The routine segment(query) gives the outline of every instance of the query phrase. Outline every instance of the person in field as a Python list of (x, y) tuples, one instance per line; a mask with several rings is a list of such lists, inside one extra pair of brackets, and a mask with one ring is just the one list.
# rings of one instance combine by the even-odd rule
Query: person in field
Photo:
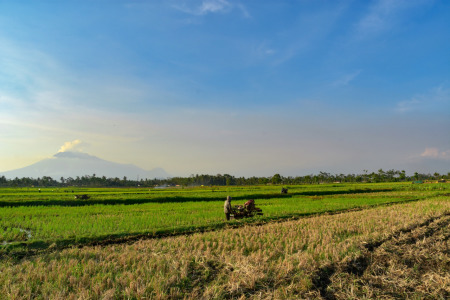
[(226, 218), (226, 220), (230, 220), (230, 215), (232, 211), (231, 202), (231, 197), (229, 196), (227, 196), (227, 198), (224, 204), (224, 211)]
[(252, 211), (254, 208), (255, 210), (255, 203), (254, 199), (251, 199), (247, 201), (244, 205), (248, 212), (249, 210), (249, 212)]

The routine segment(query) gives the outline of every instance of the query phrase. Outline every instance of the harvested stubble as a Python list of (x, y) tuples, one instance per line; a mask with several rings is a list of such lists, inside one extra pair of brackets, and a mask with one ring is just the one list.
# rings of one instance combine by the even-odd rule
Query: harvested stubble
[[(450, 206), (448, 199), (423, 201), (387, 207), (382, 207), (336, 215), (321, 216), (279, 223), (224, 230), (165, 239), (140, 241), (132, 245), (76, 248), (24, 259), (18, 262), (8, 260), (1, 262), (0, 293), (11, 299), (35, 298), (94, 299), (135, 298), (172, 299), (181, 298), (194, 299), (253, 298), (257, 299), (312, 298), (330, 297), (347, 298), (348, 294), (328, 294), (323, 291), (331, 289), (335, 283), (321, 280), (320, 276), (327, 267), (363, 255), (364, 251), (360, 246), (366, 241), (389, 241), (398, 231), (449, 212)], [(439, 254), (448, 259), (448, 252)]]
[(361, 269), (351, 272), (346, 271), (350, 264), (341, 264), (339, 270), (330, 278), (331, 282), (328, 293), (332, 292), (341, 299), (381, 298), (386, 299), (450, 299), (450, 258), (449, 254), (450, 220), (450, 215), (446, 215), (432, 221), (402, 233), (389, 239), (374, 249), (366, 251), (356, 259), (360, 262), (356, 267)]

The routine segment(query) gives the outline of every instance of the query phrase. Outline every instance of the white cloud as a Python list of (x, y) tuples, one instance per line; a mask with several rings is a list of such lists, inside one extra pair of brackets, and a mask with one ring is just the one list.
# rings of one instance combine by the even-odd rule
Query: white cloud
[(72, 141), (66, 142), (62, 145), (58, 151), (59, 152), (74, 151), (81, 151), (81, 146), (84, 144), (79, 140), (77, 139)]
[(225, 0), (205, 0), (200, 7), (199, 10), (201, 14), (213, 13), (222, 12), (226, 12), (231, 8), (231, 4)]
[(425, 151), (419, 156), (424, 157), (430, 158), (441, 159), (450, 160), (450, 150), (445, 151), (441, 151), (437, 148), (429, 147), (431, 148), (426, 148)]

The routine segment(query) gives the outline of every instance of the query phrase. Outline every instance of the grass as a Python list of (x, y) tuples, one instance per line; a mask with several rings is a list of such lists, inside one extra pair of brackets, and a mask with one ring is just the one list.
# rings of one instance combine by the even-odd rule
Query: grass
[[(321, 196), (343, 194), (349, 194), (398, 190), (406, 190), (414, 188), (411, 184), (401, 183), (392, 183), (390, 184), (363, 184), (311, 185), (289, 186), (289, 195), (280, 195), (281, 186), (217, 187), (185, 188), (157, 189), (127, 188), (81, 188), (77, 187), (69, 188), (0, 188), (0, 207), (21, 206), (81, 206), (99, 204), (109, 205), (120, 204), (133, 204), (201, 201), (223, 201), (227, 195), (232, 195), (235, 200), (242, 200), (250, 197), (261, 199), (300, 196)], [(78, 200), (73, 197), (78, 194), (89, 194), (90, 200)], [(438, 189), (444, 185), (438, 185)]]
[[(77, 299), (81, 298), (96, 299), (208, 299), (243, 298), (255, 299), (330, 298), (342, 299), (361, 298), (389, 298), (389, 287), (382, 291), (368, 284), (379, 268), (371, 261), (366, 261), (367, 265), (361, 274), (353, 269), (370, 248), (377, 258), (377, 251), (397, 250), (402, 254), (401, 241), (410, 241), (408, 234), (416, 237), (417, 253), (428, 254), (419, 246), (424, 237), (432, 240), (428, 245), (436, 245), (433, 260), (439, 268), (422, 272), (428, 280), (425, 286), (418, 280), (411, 282), (408, 288), (397, 290), (396, 298), (417, 298), (444, 299), (449, 291), (449, 252), (441, 251), (448, 242), (448, 226), (444, 227), (450, 211), (449, 196), (439, 196), (418, 201), (388, 206), (381, 206), (335, 215), (322, 215), (278, 223), (274, 222), (261, 226), (244, 225), (243, 227), (160, 239), (142, 240), (129, 245), (125, 244), (77, 248), (45, 253), (17, 260), (10, 258), (0, 261), (0, 294), (9, 299), (35, 298), (40, 299)], [(380, 280), (395, 278), (396, 270), (405, 270), (400, 266), (392, 269), (391, 277), (381, 274)], [(342, 201), (342, 194), (333, 200)], [(395, 251), (390, 254), (391, 259), (397, 255)], [(394, 196), (386, 195), (385, 199)]]
[[(218, 187), (156, 190), (140, 189), (74, 189), (74, 194), (88, 193), (92, 198), (85, 200), (73, 200), (72, 189), (44, 189), (38, 192), (36, 188), (12, 189), (0, 190), (0, 203), (7, 206), (0, 207), (0, 248), (0, 253), (7, 253), (17, 248), (46, 248), (52, 246), (63, 246), (142, 235), (153, 236), (222, 228), (229, 225), (238, 226), (251, 222), (262, 223), (274, 220), (293, 218), (328, 212), (332, 212), (398, 202), (412, 201), (448, 192), (447, 185), (435, 185), (445, 190), (436, 190), (410, 191), (410, 184), (369, 184), (365, 185), (335, 185), (295, 186), (289, 187), (289, 195), (280, 195), (278, 186), (236, 187)], [(250, 219), (229, 222), (225, 222), (222, 207), (226, 195), (232, 195), (234, 204), (238, 203), (242, 204), (249, 198), (255, 199), (257, 206), (263, 209), (264, 215)]]

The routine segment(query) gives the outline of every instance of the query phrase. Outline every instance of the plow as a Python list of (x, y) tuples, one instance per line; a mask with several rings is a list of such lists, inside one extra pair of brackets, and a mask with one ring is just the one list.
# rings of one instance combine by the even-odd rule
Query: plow
[(248, 201), (243, 205), (237, 205), (232, 207), (232, 211), (230, 217), (233, 219), (240, 219), (252, 217), (256, 215), (263, 215), (262, 210), (262, 209), (255, 206), (255, 203), (253, 199), (252, 199)]

